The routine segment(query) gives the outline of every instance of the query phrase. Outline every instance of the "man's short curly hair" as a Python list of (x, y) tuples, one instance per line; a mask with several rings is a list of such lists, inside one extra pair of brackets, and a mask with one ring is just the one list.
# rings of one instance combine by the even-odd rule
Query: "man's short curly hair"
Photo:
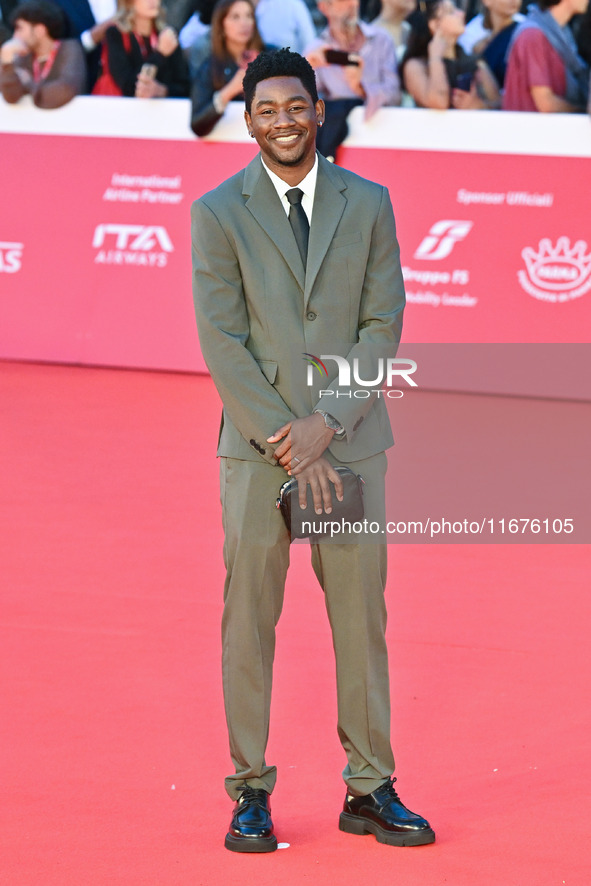
[(250, 113), (256, 87), (259, 82), (276, 77), (294, 77), (299, 79), (315, 105), (318, 100), (318, 96), (314, 71), (308, 61), (298, 53), (292, 52), (287, 48), (260, 53), (255, 60), (248, 65), (243, 82), (243, 87), (246, 110)]
[(65, 15), (61, 8), (49, 0), (26, 0), (15, 7), (11, 15), (10, 20), (13, 26), (20, 20), (32, 25), (40, 24), (45, 26), (50, 38), (57, 41), (64, 35), (66, 22)]

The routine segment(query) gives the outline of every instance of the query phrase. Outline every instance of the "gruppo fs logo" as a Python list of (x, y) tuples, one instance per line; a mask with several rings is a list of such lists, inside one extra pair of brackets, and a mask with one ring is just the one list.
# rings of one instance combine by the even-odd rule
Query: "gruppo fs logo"
[(167, 263), (167, 254), (173, 252), (174, 248), (167, 230), (161, 226), (149, 226), (125, 224), (108, 224), (98, 224), (94, 232), (93, 241), (93, 247), (100, 250), (95, 257), (95, 263), (139, 265), (157, 267), (164, 267)]
[(522, 288), (535, 298), (556, 303), (574, 299), (591, 289), (591, 253), (586, 254), (587, 244), (584, 240), (578, 240), (571, 249), (569, 237), (559, 237), (555, 247), (547, 237), (539, 241), (538, 251), (526, 246), (521, 253), (527, 270), (519, 270), (517, 275)]
[(427, 260), (440, 260), (449, 256), (455, 244), (466, 238), (474, 223), (468, 220), (445, 220), (438, 221), (432, 225), (428, 235), (424, 238), (414, 254), (414, 259)]
[[(360, 360), (356, 356), (350, 363), (348, 359), (339, 355), (323, 354), (318, 357), (305, 352), (303, 356), (307, 363), (307, 385), (311, 387), (314, 383), (314, 369), (318, 372), (323, 379), (329, 376), (325, 361), (333, 361), (337, 366), (337, 386), (345, 390), (319, 390), (319, 396), (331, 396), (363, 399), (375, 394), (379, 397), (382, 393), (391, 398), (401, 398), (404, 392), (391, 389), (395, 379), (403, 379), (410, 387), (419, 387), (411, 376), (417, 369), (417, 362), (408, 358), (378, 358), (372, 366), (372, 371), (376, 377), (369, 379), (361, 378)], [(386, 388), (377, 387), (385, 382)]]
[(0, 272), (11, 273), (17, 273), (21, 268), (24, 244), (19, 242), (0, 241)]

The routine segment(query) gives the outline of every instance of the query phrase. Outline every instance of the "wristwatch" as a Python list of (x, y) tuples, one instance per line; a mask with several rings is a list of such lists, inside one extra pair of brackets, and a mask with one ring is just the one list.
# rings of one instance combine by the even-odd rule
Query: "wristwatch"
[(312, 412), (319, 414), (323, 417), (326, 427), (334, 431), (336, 437), (341, 437), (345, 435), (345, 430), (335, 418), (326, 411), (320, 409), (316, 409)]

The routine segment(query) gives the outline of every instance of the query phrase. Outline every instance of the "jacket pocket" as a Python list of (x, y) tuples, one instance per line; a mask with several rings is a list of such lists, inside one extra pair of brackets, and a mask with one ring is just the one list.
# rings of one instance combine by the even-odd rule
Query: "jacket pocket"
[(362, 237), (361, 232), (352, 232), (333, 237), (330, 246), (331, 249), (341, 247), (348, 246), (361, 241)]
[(275, 382), (277, 375), (278, 369), (278, 365), (276, 361), (260, 360), (256, 361), (268, 382), (272, 384)]

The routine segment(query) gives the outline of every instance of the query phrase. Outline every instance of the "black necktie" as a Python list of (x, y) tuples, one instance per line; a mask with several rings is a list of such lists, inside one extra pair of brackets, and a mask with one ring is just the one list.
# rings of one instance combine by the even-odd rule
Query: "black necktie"
[(307, 262), (307, 257), (309, 233), (309, 222), (301, 203), (303, 192), (300, 188), (293, 188), (286, 192), (287, 199), (290, 204), (289, 219), (303, 263), (305, 269)]

